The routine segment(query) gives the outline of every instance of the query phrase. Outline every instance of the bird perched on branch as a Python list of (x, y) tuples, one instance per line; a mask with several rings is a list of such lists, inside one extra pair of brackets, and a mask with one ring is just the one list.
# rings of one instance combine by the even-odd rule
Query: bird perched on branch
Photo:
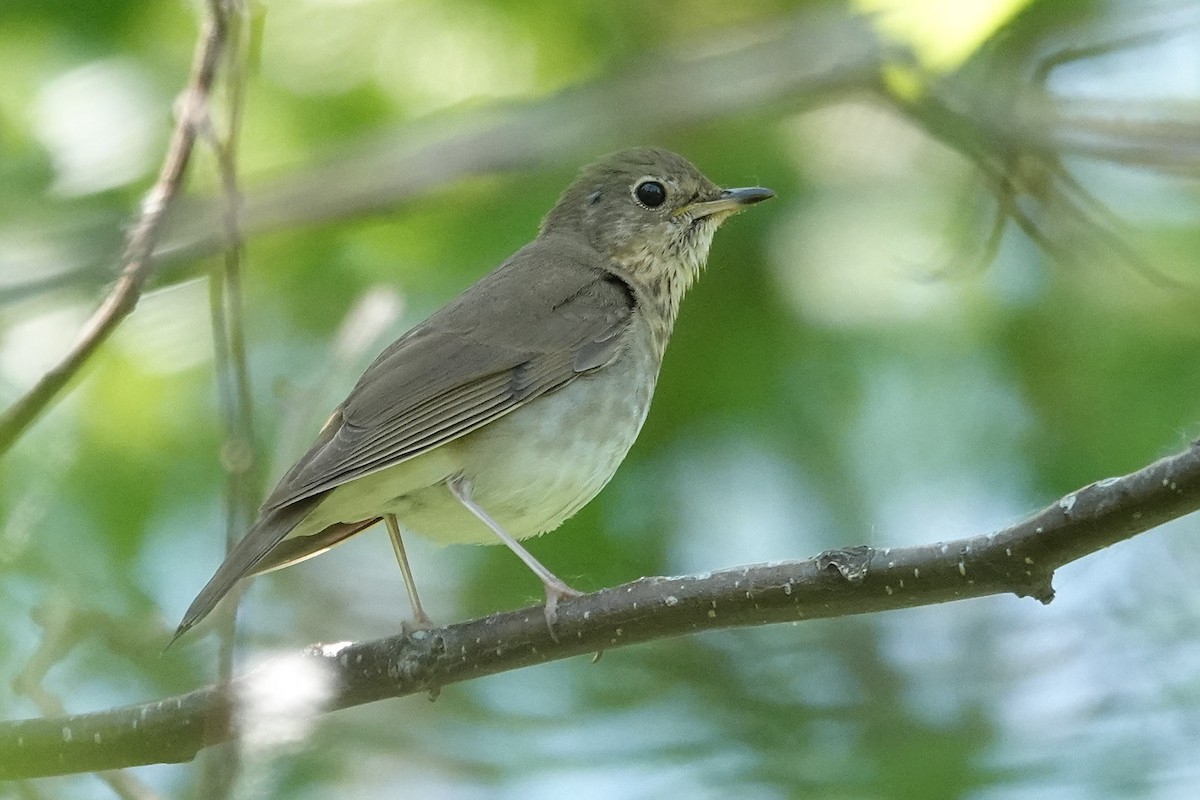
[(681, 156), (662, 149), (638, 148), (618, 152), (584, 168), (543, 221), (537, 238), (382, 352), (326, 423), (309, 451), (286, 473), (262, 507), (258, 519), (232, 550), (187, 610), (175, 634), (176, 639), (204, 618), (239, 580), (316, 556), (356, 533), (384, 520), (402, 569), (417, 625), (430, 624), (418, 598), (401, 537), (401, 527), (445, 543), (504, 543), (534, 571), (544, 585), (547, 621), (553, 626), (558, 600), (578, 594), (536, 560), (518, 541), (553, 530), (593, 498), (611, 478), (635, 441), (649, 408), (662, 358), (684, 295), (703, 269), (714, 232), (727, 217), (774, 194), (766, 188), (721, 189)]

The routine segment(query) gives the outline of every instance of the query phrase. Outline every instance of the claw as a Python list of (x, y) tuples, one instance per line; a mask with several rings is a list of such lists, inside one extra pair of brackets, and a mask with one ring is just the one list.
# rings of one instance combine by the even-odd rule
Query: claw
[(404, 620), (401, 621), (401, 634), (406, 637), (410, 636), (415, 632), (420, 631), (431, 630), (436, 627), (430, 618), (423, 613), (412, 621)]
[(560, 580), (554, 581), (544, 581), (545, 599), (544, 613), (551, 638), (558, 644), (559, 639), (555, 630), (558, 617), (557, 612), (557, 606), (560, 599), (578, 597), (584, 593), (575, 590)]

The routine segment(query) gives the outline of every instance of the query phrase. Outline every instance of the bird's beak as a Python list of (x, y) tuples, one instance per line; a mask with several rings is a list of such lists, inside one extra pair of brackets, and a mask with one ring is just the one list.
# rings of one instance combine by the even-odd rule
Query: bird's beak
[(714, 200), (706, 200), (683, 207), (680, 212), (685, 213), (693, 219), (701, 219), (716, 214), (724, 216), (739, 212), (743, 207), (775, 197), (775, 193), (761, 186), (749, 186), (742, 188), (729, 188), (722, 190), (720, 196)]
[(718, 214), (725, 215), (736, 213), (746, 206), (772, 198), (776, 195), (772, 190), (762, 187), (746, 187), (742, 188), (724, 189), (716, 199), (693, 203), (685, 207), (681, 212), (689, 214), (694, 220)]

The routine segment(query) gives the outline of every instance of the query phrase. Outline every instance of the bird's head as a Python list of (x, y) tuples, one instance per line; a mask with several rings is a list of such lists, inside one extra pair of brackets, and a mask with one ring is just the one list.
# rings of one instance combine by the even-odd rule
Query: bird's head
[(726, 219), (749, 205), (775, 196), (771, 190), (759, 187), (724, 189), (712, 182), (684, 157), (659, 148), (634, 148), (616, 152), (584, 168), (542, 223), (542, 235), (564, 234), (583, 238), (593, 249), (616, 262), (622, 272), (657, 295), (672, 321), (682, 296), (703, 269), (715, 230)]

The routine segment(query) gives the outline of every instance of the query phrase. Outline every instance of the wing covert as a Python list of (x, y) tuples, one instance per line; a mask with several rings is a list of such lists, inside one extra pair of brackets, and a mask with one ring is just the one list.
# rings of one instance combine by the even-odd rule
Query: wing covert
[(369, 367), (308, 452), (282, 479), (263, 508), (277, 509), (416, 456), (462, 436), (518, 408), (538, 396), (562, 387), (579, 375), (604, 366), (617, 354), (635, 305), (634, 290), (589, 248), (557, 237), (542, 237), (531, 243), (438, 312), (393, 343)]

